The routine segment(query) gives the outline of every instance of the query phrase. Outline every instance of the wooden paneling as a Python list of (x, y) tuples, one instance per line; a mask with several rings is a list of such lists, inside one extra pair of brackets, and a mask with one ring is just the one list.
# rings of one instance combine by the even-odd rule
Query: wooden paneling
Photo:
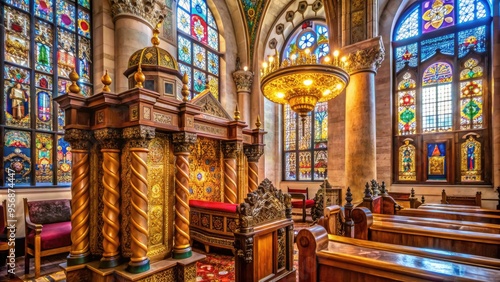
[(274, 261), (274, 256), (275, 254), (273, 242), (274, 232), (273, 233), (269, 233), (262, 236), (256, 238), (256, 243), (257, 251), (256, 256), (258, 257), (257, 260), (259, 263), (257, 266), (257, 277), (266, 277), (273, 274), (273, 270), (275, 262)]

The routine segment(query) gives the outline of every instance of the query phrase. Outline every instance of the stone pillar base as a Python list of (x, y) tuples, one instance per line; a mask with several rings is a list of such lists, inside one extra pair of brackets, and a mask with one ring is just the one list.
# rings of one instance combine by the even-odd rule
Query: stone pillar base
[(105, 257), (101, 258), (99, 266), (101, 268), (109, 268), (118, 266), (121, 262), (121, 257), (118, 255), (110, 257)]
[(73, 266), (86, 263), (90, 261), (90, 252), (89, 252), (82, 254), (78, 255), (74, 255), (70, 253), (67, 258), (67, 262), (68, 266)]
[(173, 258), (176, 259), (184, 259), (188, 258), (192, 256), (192, 250), (190, 246), (189, 246), (185, 248), (180, 248), (178, 249), (174, 247), (173, 254)]

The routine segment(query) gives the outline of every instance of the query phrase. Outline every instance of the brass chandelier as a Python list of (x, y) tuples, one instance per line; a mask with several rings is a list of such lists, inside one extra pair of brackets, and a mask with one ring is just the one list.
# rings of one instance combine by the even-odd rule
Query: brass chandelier
[(327, 55), (318, 60), (316, 54), (312, 54), (308, 48), (282, 60), (281, 64), (276, 60), (274, 56), (270, 56), (268, 60), (262, 64), (261, 75), (261, 89), (264, 96), (273, 102), (283, 104), (289, 104), (292, 110), (299, 115), (304, 123), (307, 116), (315, 107), (317, 103), (327, 101), (336, 97), (345, 89), (349, 82), (349, 74), (343, 69), (347, 66), (346, 57), (339, 58), (339, 51), (333, 52), (333, 56)]

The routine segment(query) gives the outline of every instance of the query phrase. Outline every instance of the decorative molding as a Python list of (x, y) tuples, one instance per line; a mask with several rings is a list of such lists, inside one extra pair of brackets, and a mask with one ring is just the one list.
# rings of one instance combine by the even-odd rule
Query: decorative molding
[(160, 123), (163, 124), (172, 125), (172, 116), (170, 115), (155, 112), (153, 115), (153, 118), (154, 122)]
[(232, 121), (233, 119), (225, 110), (217, 99), (209, 92), (206, 92), (208, 93), (198, 95), (198, 96), (191, 101), (194, 105), (200, 106), (200, 111), (203, 113)]
[(225, 159), (229, 158), (230, 159), (236, 159), (238, 154), (241, 150), (241, 146), (242, 146), (241, 142), (235, 141), (227, 141), (222, 143), (222, 149), (223, 155)]
[(92, 136), (90, 131), (79, 129), (67, 129), (66, 131), (65, 129), (65, 134), (64, 139), (70, 143), (73, 150), (88, 150), (90, 145), (91, 137)]
[(104, 110), (100, 110), (96, 112), (96, 120), (97, 124), (99, 124), (104, 123), (105, 117), (105, 115)]
[[(382, 42), (380, 37), (374, 39), (367, 40), (357, 43), (344, 48), (343, 53), (348, 53), (346, 62), (349, 63), (345, 67), (349, 74), (353, 74), (359, 72), (364, 72), (368, 71), (376, 73), (378, 69), (381, 65), (385, 57), (385, 50)], [(375, 39), (378, 41), (375, 43)], [(352, 50), (352, 52), (348, 51)]]
[(243, 147), (243, 151), (247, 158), (248, 158), (248, 162), (257, 162), (260, 160), (259, 159), (264, 152), (264, 146), (262, 145), (246, 145)]
[(248, 233), (253, 232), (254, 227), (270, 221), (285, 219), (291, 219), (291, 197), (289, 193), (284, 193), (274, 187), (270, 180), (266, 178), (260, 184), (257, 190), (247, 194), (248, 195), (238, 207), (239, 221), (239, 232), (244, 233)]
[(238, 93), (243, 92), (247, 93), (251, 93), (252, 84), (253, 82), (253, 78), (254, 74), (252, 72), (248, 71), (241, 70), (237, 70), (232, 74), (234, 82), (235, 82), (237, 90)]
[(174, 133), (172, 136), (174, 148), (174, 153), (186, 152), (190, 152), (189, 147), (194, 144), (195, 144), (197, 139), (197, 134), (195, 133), (185, 132), (182, 132), (178, 133)]
[(137, 121), (139, 118), (139, 111), (138, 107), (140, 107), (136, 104), (137, 105), (131, 105), (129, 108), (129, 116), (130, 121)]
[(105, 128), (103, 129), (99, 129), (94, 131), (94, 136), (97, 141), (99, 141), (101, 148), (106, 149), (118, 149), (120, 148), (122, 135), (121, 129), (109, 128)]
[(205, 124), (195, 123), (195, 126), (194, 126), (197, 131), (203, 132), (216, 135), (223, 137), (226, 137), (227, 135), (227, 128), (223, 127), (210, 126), (210, 125)]
[(133, 15), (143, 19), (151, 25), (151, 27), (155, 27), (157, 23), (161, 22), (166, 16), (167, 12), (167, 8), (164, 0), (109, 0), (111, 7), (111, 12), (114, 20), (115, 18), (121, 15)]
[(155, 138), (155, 128), (153, 127), (142, 125), (130, 127), (124, 128), (122, 134), (123, 138), (128, 140), (131, 148), (148, 148), (149, 143), (150, 139)]
[(143, 110), (143, 115), (144, 119), (152, 120), (151, 119), (151, 108), (149, 107), (144, 107)]

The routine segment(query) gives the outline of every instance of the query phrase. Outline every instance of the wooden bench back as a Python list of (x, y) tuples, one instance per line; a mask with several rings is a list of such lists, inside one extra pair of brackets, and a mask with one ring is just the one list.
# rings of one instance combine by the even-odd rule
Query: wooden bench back
[(441, 204), (460, 205), (478, 206), (481, 207), (481, 192), (477, 191), (475, 196), (450, 195), (447, 195), (445, 189), (442, 190), (442, 195)]
[(434, 210), (422, 209), (404, 209), (397, 212), (397, 215), (410, 216), (414, 217), (427, 218), (439, 218), (443, 219), (456, 220), (478, 222), (497, 224), (500, 224), (500, 216), (498, 215), (485, 214), (462, 212), (442, 210)]

